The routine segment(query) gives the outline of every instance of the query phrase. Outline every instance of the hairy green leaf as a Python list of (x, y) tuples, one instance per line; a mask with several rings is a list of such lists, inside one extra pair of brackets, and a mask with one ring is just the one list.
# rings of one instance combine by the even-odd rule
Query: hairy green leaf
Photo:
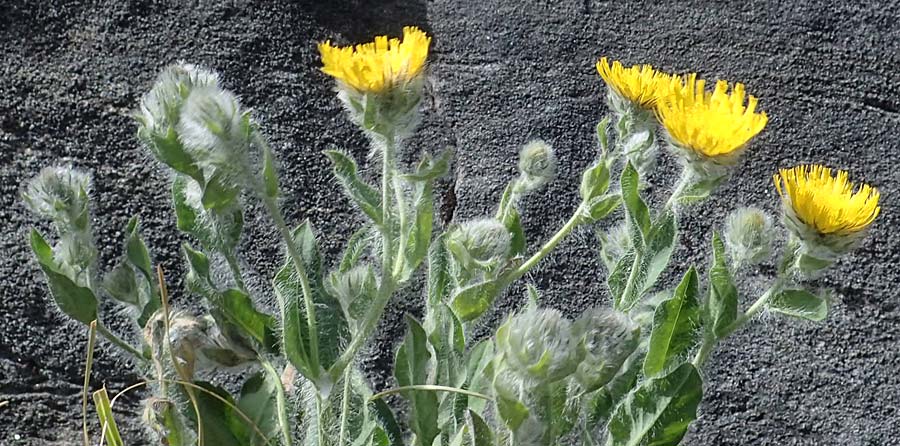
[(462, 322), (467, 322), (476, 319), (489, 309), (500, 290), (497, 282), (492, 280), (477, 283), (458, 290), (452, 299), (451, 307)]
[(828, 310), (828, 302), (827, 298), (818, 296), (802, 289), (789, 289), (781, 291), (768, 301), (768, 308), (773, 311), (793, 317), (807, 320), (815, 322), (820, 322), (827, 318)]
[(640, 247), (636, 243), (635, 248), (641, 250), (647, 243), (651, 226), (651, 222), (649, 210), (646, 204), (639, 194), (639, 176), (637, 171), (629, 161), (624, 168), (620, 179), (622, 199), (626, 209), (627, 223), (631, 231), (640, 235), (638, 238), (641, 242)]
[(649, 379), (636, 388), (619, 404), (607, 426), (609, 434), (606, 446), (675, 446), (679, 444), (691, 422), (696, 419), (696, 411), (702, 396), (702, 380), (697, 370), (689, 363), (685, 363), (663, 377)]
[(646, 248), (642, 258), (642, 268), (643, 274), (641, 283), (642, 295), (652, 289), (661, 273), (667, 268), (677, 240), (678, 235), (676, 217), (673, 212), (667, 212), (651, 227)]
[[(248, 422), (239, 416), (232, 420), (236, 423), (231, 429), (246, 441), (245, 446), (265, 446), (267, 439), (277, 438), (279, 428), (276, 407), (276, 398), (278, 390), (278, 384), (272, 381), (272, 378), (262, 372), (258, 372), (247, 379), (243, 384), (237, 406), (249, 418), (253, 426), (248, 426)], [(265, 435), (265, 439), (260, 437), (260, 433)], [(254, 425), (259, 431), (253, 429)]]
[(355, 161), (346, 154), (337, 150), (329, 150), (324, 152), (334, 165), (334, 173), (339, 182), (348, 196), (365, 214), (371, 218), (374, 223), (380, 225), (383, 220), (381, 205), (381, 197), (378, 191), (359, 178), (357, 171), (357, 165)]
[(472, 446), (492, 446), (495, 444), (492, 430), (488, 424), (475, 412), (471, 410), (467, 412), (468, 418), (469, 432)]
[[(407, 335), (396, 355), (394, 375), (399, 386), (404, 387), (414, 385), (428, 384), (428, 365), (431, 359), (431, 355), (427, 348), (427, 336), (423, 327), (413, 318), (407, 315), (406, 319), (408, 327)], [(403, 396), (410, 402), (410, 428), (416, 435), (416, 446), (431, 446), (433, 441), (440, 433), (438, 426), (438, 412), (439, 406), (437, 396), (433, 391), (403, 391)]]
[(47, 279), (51, 294), (58, 308), (64, 313), (75, 320), (87, 325), (92, 321), (97, 319), (98, 300), (90, 288), (79, 286), (61, 270), (55, 261), (53, 251), (39, 232), (33, 228), (30, 239), (31, 247)]
[(724, 244), (718, 234), (714, 232), (712, 241), (713, 251), (713, 262), (709, 272), (709, 294), (706, 303), (706, 329), (711, 331), (716, 337), (722, 337), (727, 335), (726, 328), (737, 319), (738, 307), (738, 293), (726, 261)]
[(264, 149), (263, 167), (262, 176), (266, 196), (272, 198), (276, 198), (278, 194), (278, 177), (274, 162), (274, 156), (269, 148)]
[(695, 346), (697, 329), (700, 324), (700, 312), (698, 296), (699, 279), (696, 271), (692, 266), (686, 274), (676, 289), (672, 298), (664, 302), (656, 309), (649, 343), (649, 347), (644, 364), (644, 375), (649, 376), (657, 376), (674, 365), (685, 354)]

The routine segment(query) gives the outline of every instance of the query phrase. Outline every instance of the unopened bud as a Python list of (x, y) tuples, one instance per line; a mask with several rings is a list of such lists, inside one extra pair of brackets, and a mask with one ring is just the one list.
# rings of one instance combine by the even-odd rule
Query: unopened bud
[(91, 188), (91, 178), (89, 174), (70, 167), (59, 167), (46, 167), (35, 177), (29, 181), (23, 194), (24, 200), (28, 208), (38, 216), (50, 220), (56, 224), (61, 233), (73, 231), (86, 231), (89, 226), (89, 195)]
[(521, 182), (523, 187), (528, 191), (533, 191), (543, 186), (553, 180), (556, 174), (557, 163), (555, 155), (552, 147), (542, 140), (533, 140), (525, 145), (521, 150), (519, 156), (519, 168), (521, 175)]
[(511, 369), (518, 375), (528, 381), (538, 383), (554, 382), (573, 374), (585, 355), (584, 347), (573, 331), (572, 324), (559, 311), (552, 309), (529, 309), (507, 321), (497, 332), (497, 344)]
[(139, 111), (135, 118), (142, 124), (138, 134), (145, 138), (163, 138), (178, 123), (183, 103), (194, 88), (203, 87), (218, 87), (218, 75), (214, 72), (200, 68), (191, 64), (178, 63), (167, 67), (160, 75), (151, 90), (142, 97)]
[(248, 114), (242, 110), (237, 98), (231, 93), (216, 87), (203, 87), (194, 89), (185, 101), (177, 128), (180, 139), (185, 149), (198, 164), (205, 167), (210, 167), (222, 172), (242, 177), (249, 175), (250, 161), (250, 141), (252, 130)]
[(758, 264), (766, 260), (772, 254), (772, 246), (775, 233), (771, 217), (761, 210), (756, 208), (741, 208), (731, 213), (726, 220), (724, 240), (733, 262), (737, 265), (745, 264), (752, 265)]
[(615, 377), (622, 365), (638, 346), (641, 328), (624, 314), (613, 310), (596, 308), (587, 311), (576, 323), (576, 331), (583, 333), (586, 353), (584, 361), (579, 365), (575, 373), (575, 378), (583, 387), (585, 392), (590, 392), (603, 386)]
[(459, 264), (466, 268), (487, 268), (508, 255), (512, 239), (512, 235), (503, 223), (495, 219), (489, 218), (462, 223), (452, 230), (447, 237), (447, 247)]
[(337, 271), (330, 274), (326, 283), (329, 293), (337, 298), (347, 316), (355, 320), (362, 320), (368, 310), (372, 300), (366, 298), (373, 296), (377, 287), (374, 273), (370, 265), (361, 265), (344, 272)]

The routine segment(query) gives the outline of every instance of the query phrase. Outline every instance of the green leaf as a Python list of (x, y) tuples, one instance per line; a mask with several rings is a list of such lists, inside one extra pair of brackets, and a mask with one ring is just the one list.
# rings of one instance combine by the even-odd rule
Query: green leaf
[(193, 178), (197, 181), (202, 184), (204, 181), (203, 173), (192, 158), (185, 150), (179, 139), (174, 127), (169, 127), (165, 135), (152, 132), (148, 135), (141, 135), (143, 139), (154, 154), (159, 160), (174, 170), (180, 173)]
[(657, 376), (672, 366), (695, 345), (697, 328), (700, 324), (700, 316), (698, 296), (699, 279), (696, 271), (692, 266), (686, 274), (676, 289), (672, 298), (662, 303), (655, 312), (652, 331), (649, 342), (649, 347), (644, 364), (644, 375), (649, 376)]
[[(399, 386), (404, 387), (413, 385), (428, 384), (428, 366), (431, 356), (427, 348), (427, 336), (423, 327), (413, 318), (407, 315), (406, 319), (408, 327), (407, 335), (396, 355), (395, 368), (395, 377)], [(431, 446), (433, 441), (440, 433), (438, 426), (438, 410), (439, 406), (436, 393), (428, 391), (404, 391), (402, 396), (410, 402), (410, 428), (416, 435), (416, 444), (420, 446)]]
[(646, 245), (651, 227), (651, 221), (648, 207), (639, 194), (639, 174), (630, 162), (624, 168), (620, 178), (622, 199), (626, 209), (627, 222), (631, 231), (640, 234), (639, 241), (641, 241), (640, 247), (636, 243), (635, 248), (639, 249)]
[(433, 186), (427, 182), (419, 182), (415, 184), (414, 203), (412, 207), (414, 213), (412, 217), (413, 223), (409, 228), (406, 237), (407, 242), (404, 254), (404, 269), (399, 278), (399, 282), (405, 282), (427, 256), (432, 235), (433, 215)]
[(529, 417), (529, 410), (522, 402), (505, 394), (499, 393), (496, 396), (497, 413), (508, 428), (513, 432), (517, 431), (522, 424)]
[[(204, 390), (194, 390), (195, 398), (200, 415), (200, 423), (202, 427), (202, 433), (201, 444), (221, 446), (246, 446), (242, 438), (243, 428), (235, 427), (244, 421), (234, 412), (235, 403), (232, 397), (227, 391), (207, 382), (194, 382)], [(197, 420), (194, 408), (190, 405), (185, 405), (182, 409), (184, 415), (196, 426)], [(209, 393), (216, 394), (217, 398)]]
[(489, 309), (500, 290), (497, 281), (490, 280), (471, 285), (458, 290), (452, 299), (451, 307), (462, 322), (467, 322), (476, 319)]
[[(619, 259), (607, 278), (607, 285), (613, 298), (614, 308), (627, 308), (631, 305), (626, 305), (623, 301), (625, 291), (628, 279), (635, 262), (635, 252), (632, 250), (628, 250)], [(634, 300), (629, 297), (629, 301)]]
[(272, 198), (276, 198), (278, 194), (278, 178), (276, 169), (274, 163), (274, 156), (269, 148), (264, 149), (263, 169), (262, 174), (266, 196)]
[(345, 273), (358, 265), (359, 260), (368, 244), (368, 239), (367, 237), (370, 229), (368, 226), (362, 228), (354, 233), (349, 239), (339, 266), (338, 271), (342, 273)]
[(492, 446), (495, 444), (494, 437), (491, 427), (475, 412), (470, 410), (468, 412), (468, 421), (470, 437), (472, 446)]
[(402, 175), (401, 178), (409, 182), (430, 182), (447, 174), (450, 166), (450, 160), (452, 156), (452, 151), (448, 149), (441, 152), (437, 157), (433, 159), (427, 153), (417, 167), (415, 174)]
[(607, 192), (610, 181), (610, 173), (609, 166), (605, 159), (600, 159), (586, 169), (582, 175), (582, 180), (580, 186), (580, 195), (584, 203), (589, 203), (597, 197), (601, 196)]
[(661, 273), (666, 269), (668, 265), (677, 240), (677, 228), (676, 217), (673, 212), (667, 212), (651, 227), (645, 251), (642, 257), (642, 271), (645, 271), (642, 276), (642, 290), (641, 294), (644, 294), (654, 286)]
[(444, 302), (450, 296), (451, 280), (449, 266), (449, 258), (445, 246), (442, 235), (430, 246), (428, 258), (427, 287), (427, 304), (429, 308), (435, 308), (440, 303)]
[(618, 208), (622, 204), (621, 195), (617, 193), (611, 193), (596, 197), (595, 197), (585, 205), (584, 212), (586, 216), (590, 221), (595, 222), (603, 219)]
[(682, 204), (693, 204), (707, 199), (715, 189), (727, 179), (728, 175), (726, 174), (705, 178), (691, 184), (682, 191), (678, 196), (677, 201)]
[(93, 393), (93, 398), (97, 411), (98, 418), (104, 434), (105, 444), (108, 446), (125, 446), (122, 439), (112, 412), (110, 400), (106, 388), (104, 387)]
[(521, 218), (517, 209), (513, 206), (509, 206), (500, 220), (511, 234), (510, 247), (510, 256), (517, 256), (525, 254), (527, 247), (527, 242), (523, 227), (521, 223)]
[(691, 422), (696, 419), (696, 410), (702, 398), (702, 380), (697, 370), (689, 363), (684, 363), (672, 372), (662, 377), (649, 379), (631, 392), (616, 409), (607, 427), (609, 434), (606, 446), (675, 446), (679, 444)]
[(403, 432), (398, 423), (391, 409), (384, 400), (378, 399), (370, 403), (374, 414), (387, 437), (390, 441), (390, 446), (404, 446), (403, 436)]
[(380, 225), (382, 221), (381, 198), (379, 192), (359, 178), (357, 172), (357, 165), (355, 161), (347, 155), (340, 151), (334, 150), (329, 150), (324, 152), (334, 165), (334, 173), (339, 182), (348, 196), (364, 213), (372, 219), (374, 223)]
[(713, 263), (709, 271), (709, 294), (706, 304), (706, 329), (711, 331), (715, 336), (721, 338), (727, 335), (726, 328), (737, 319), (738, 309), (738, 293), (726, 261), (724, 244), (718, 234), (714, 232), (712, 241), (713, 251)]
[(768, 308), (773, 311), (793, 317), (807, 320), (815, 322), (820, 322), (827, 318), (828, 312), (828, 302), (827, 298), (821, 297), (801, 289), (788, 289), (780, 292), (768, 301)]
[(609, 150), (608, 128), (610, 121), (610, 117), (606, 116), (597, 124), (596, 129), (596, 133), (601, 153), (601, 157), (605, 157)]
[(637, 385), (642, 366), (642, 353), (639, 349), (629, 357), (623, 365), (619, 372), (612, 380), (599, 390), (591, 395), (587, 402), (587, 416), (586, 421), (590, 430), (595, 431), (600, 423), (606, 423), (621, 400)]
[[(342, 346), (348, 342), (349, 330), (339, 302), (333, 297), (326, 293), (322, 279), (322, 264), (316, 241), (315, 233), (309, 222), (305, 222), (295, 230), (292, 235), (308, 275), (313, 302), (316, 306), (320, 365), (327, 369), (339, 356)], [(317, 376), (319, 371), (311, 370), (309, 361), (311, 349), (309, 342), (310, 336), (301, 284), (294, 263), (287, 257), (273, 280), (273, 286), (282, 309), (282, 343), (286, 355), (295, 367), (307, 377)]]
[(243, 216), (241, 207), (235, 202), (233, 206), (207, 210), (198, 201), (189, 199), (189, 186), (199, 187), (188, 178), (182, 175), (177, 175), (174, 180), (172, 186), (172, 196), (178, 229), (196, 238), (204, 249), (211, 251), (232, 252), (240, 240), (243, 227)]
[(128, 234), (125, 245), (126, 249), (126, 256), (129, 262), (143, 274), (147, 281), (152, 283), (154, 279), (150, 256), (147, 248), (138, 231), (139, 227), (138, 217), (134, 216), (129, 221), (126, 227), (126, 233)]
[(33, 229), (31, 233), (30, 241), (31, 247), (47, 279), (51, 294), (58, 308), (66, 315), (86, 325), (97, 319), (98, 300), (90, 288), (79, 286), (63, 272), (55, 262), (53, 251), (39, 232)]
[(118, 263), (104, 278), (103, 283), (103, 289), (114, 299), (120, 302), (134, 306), (140, 306), (139, 290), (135, 273), (130, 264), (125, 261)]
[[(265, 440), (277, 438), (279, 431), (276, 404), (278, 386), (265, 373), (259, 372), (250, 376), (243, 385), (237, 406), (250, 420), (259, 431), (248, 425), (246, 420), (241, 417), (236, 417), (235, 424), (232, 428), (245, 442), (245, 446), (262, 446), (267, 444)], [(264, 434), (265, 438), (260, 438), (260, 433)]]
[(227, 183), (226, 176), (216, 171), (207, 181), (204, 185), (201, 200), (203, 206), (205, 210), (218, 209), (223, 209), (229, 207), (236, 202), (236, 201), (241, 190)]

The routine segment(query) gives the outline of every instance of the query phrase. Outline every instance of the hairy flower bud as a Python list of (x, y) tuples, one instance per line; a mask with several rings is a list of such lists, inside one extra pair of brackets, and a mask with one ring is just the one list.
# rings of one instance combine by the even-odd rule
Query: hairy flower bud
[(533, 140), (526, 144), (520, 151), (518, 165), (521, 175), (520, 183), (526, 191), (533, 191), (538, 189), (553, 180), (556, 174), (557, 163), (555, 155), (551, 146), (542, 140)]
[(509, 319), (497, 332), (497, 345), (512, 370), (523, 379), (538, 383), (554, 382), (569, 376), (574, 372), (585, 355), (584, 346), (573, 331), (572, 323), (557, 310), (551, 309), (530, 309)]
[(89, 227), (89, 195), (91, 188), (91, 178), (89, 174), (70, 167), (59, 167), (46, 167), (35, 177), (29, 181), (23, 194), (24, 201), (29, 209), (38, 216), (49, 220), (55, 223), (61, 233), (76, 231), (86, 231)]
[(509, 253), (512, 236), (506, 226), (496, 219), (486, 218), (462, 223), (450, 231), (446, 241), (448, 249), (460, 265), (467, 269), (476, 268), (488, 268), (501, 259), (505, 258)]
[(195, 88), (185, 101), (177, 128), (180, 139), (187, 153), (201, 166), (231, 175), (237, 180), (253, 177), (253, 173), (249, 171), (252, 159), (250, 152), (252, 129), (248, 113), (243, 111), (236, 97), (230, 92), (214, 87)]
[(741, 208), (731, 213), (726, 220), (724, 236), (724, 240), (729, 253), (735, 265), (754, 265), (763, 262), (771, 255), (774, 236), (774, 231), (771, 217), (762, 210), (755, 208)]
[(368, 310), (377, 287), (375, 276), (371, 265), (360, 265), (345, 272), (335, 271), (330, 274), (326, 283), (329, 293), (336, 297), (348, 319), (359, 320), (363, 319)]
[(167, 133), (176, 126), (179, 120), (182, 106), (192, 90), (199, 87), (218, 87), (218, 75), (214, 72), (200, 68), (191, 64), (180, 63), (168, 66), (159, 76), (156, 82), (150, 91), (142, 97), (139, 110), (135, 117), (140, 124), (139, 135), (144, 139), (149, 139), (153, 137), (164, 138)]
[(595, 308), (585, 312), (575, 325), (576, 331), (583, 334), (586, 353), (584, 360), (578, 367), (575, 373), (575, 378), (583, 387), (585, 392), (590, 392), (603, 386), (613, 379), (629, 356), (635, 351), (639, 343), (640, 327), (624, 314), (610, 309)]

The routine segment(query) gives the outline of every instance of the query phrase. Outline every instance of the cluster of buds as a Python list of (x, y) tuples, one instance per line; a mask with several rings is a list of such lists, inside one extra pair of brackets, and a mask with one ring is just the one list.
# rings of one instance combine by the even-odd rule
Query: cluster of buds
[(464, 222), (453, 227), (448, 233), (445, 239), (446, 246), (460, 267), (467, 271), (484, 270), (492, 270), (508, 257), (511, 247), (512, 235), (507, 227), (501, 221), (491, 218), (477, 220)]
[(583, 388), (585, 392), (591, 392), (605, 385), (615, 377), (625, 362), (638, 347), (640, 335), (640, 326), (624, 314), (610, 309), (597, 308), (586, 311), (576, 323), (576, 332), (583, 334), (586, 353), (584, 360), (578, 367), (574, 375), (575, 379)]
[(520, 151), (518, 164), (520, 175), (515, 184), (517, 190), (515, 192), (524, 194), (538, 190), (555, 178), (557, 167), (557, 162), (555, 154), (551, 146), (542, 140), (533, 140), (526, 144)]
[(744, 265), (755, 265), (763, 262), (771, 256), (772, 252), (775, 232), (773, 226), (772, 218), (762, 210), (755, 208), (741, 208), (731, 213), (726, 220), (724, 235), (725, 244), (731, 257), (734, 271)]
[(530, 308), (528, 310), (511, 318), (498, 329), (496, 336), (498, 349), (511, 370), (525, 381), (539, 385), (558, 381), (573, 374), (586, 355), (583, 340), (577, 336), (572, 323), (557, 310)]
[(242, 188), (260, 192), (264, 187), (258, 175), (259, 146), (254, 142), (259, 136), (248, 112), (244, 110), (235, 95), (221, 87), (216, 73), (190, 64), (176, 64), (166, 68), (148, 93), (142, 98), (139, 110), (135, 117), (139, 124), (138, 136), (157, 159), (179, 173), (194, 179), (203, 189), (203, 202), (206, 208), (217, 208), (232, 204), (234, 198)]
[(61, 269), (78, 285), (89, 287), (92, 280), (94, 267), (98, 254), (92, 235), (90, 220), (90, 204), (91, 178), (89, 174), (73, 168), (59, 166), (45, 168), (27, 184), (23, 196), (26, 206), (36, 215), (53, 223), (60, 237), (53, 249), (54, 256)]

